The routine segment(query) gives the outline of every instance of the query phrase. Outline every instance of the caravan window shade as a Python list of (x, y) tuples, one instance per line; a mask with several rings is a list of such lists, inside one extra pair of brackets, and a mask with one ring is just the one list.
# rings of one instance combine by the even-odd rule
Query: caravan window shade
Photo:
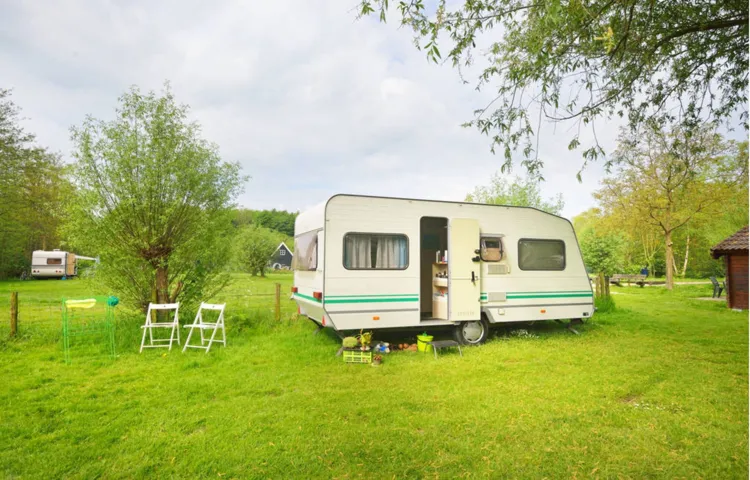
[(316, 270), (317, 268), (318, 231), (312, 231), (295, 237), (293, 263), (293, 270), (302, 271)]
[(552, 271), (561, 271), (565, 269), (565, 243), (561, 240), (537, 239), (521, 239), (518, 244), (519, 250), (518, 256), (519, 266), (520, 270)]
[(344, 245), (343, 264), (346, 269), (355, 270), (381, 269), (386, 270), (402, 270), (408, 268), (408, 238), (401, 234), (379, 234), (357, 233), (347, 233), (344, 238)]
[(502, 260), (504, 251), (503, 253), (502, 239), (499, 237), (482, 236), (480, 242), (480, 252), (481, 260), (487, 262), (496, 262)]

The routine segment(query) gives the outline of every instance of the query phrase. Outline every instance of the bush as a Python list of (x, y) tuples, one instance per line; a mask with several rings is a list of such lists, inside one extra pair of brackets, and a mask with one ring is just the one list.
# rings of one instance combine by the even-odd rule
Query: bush
[(611, 312), (616, 310), (616, 305), (614, 299), (610, 296), (603, 297), (595, 297), (595, 305), (597, 313), (606, 313)]

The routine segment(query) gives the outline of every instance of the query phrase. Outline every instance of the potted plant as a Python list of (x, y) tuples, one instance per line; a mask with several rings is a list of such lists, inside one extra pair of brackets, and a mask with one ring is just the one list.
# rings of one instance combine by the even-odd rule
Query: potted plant
[(371, 363), (372, 361), (373, 353), (371, 349), (372, 333), (368, 332), (364, 333), (360, 330), (360, 334), (355, 337), (345, 337), (342, 341), (343, 358), (346, 363)]
[(361, 329), (358, 339), (360, 344), (361, 351), (370, 351), (370, 346), (372, 339), (372, 332), (367, 332), (363, 333)]

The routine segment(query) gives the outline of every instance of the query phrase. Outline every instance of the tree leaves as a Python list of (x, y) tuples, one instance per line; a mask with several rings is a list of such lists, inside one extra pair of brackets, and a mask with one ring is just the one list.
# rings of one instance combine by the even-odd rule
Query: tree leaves
[[(619, 145), (613, 157), (616, 170), (602, 182), (604, 187), (594, 194), (608, 216), (620, 216), (626, 224), (635, 225), (638, 230), (658, 230), (665, 245), (667, 259), (671, 259), (673, 233), (678, 233), (689, 224), (719, 215), (726, 208), (725, 199), (736, 196), (732, 193), (738, 185), (744, 186), (743, 197), (747, 196), (745, 170), (748, 161), (737, 161), (736, 145), (726, 142), (716, 133), (714, 125), (708, 124), (687, 127), (682, 123), (673, 124), (664, 131), (660, 122), (650, 122), (639, 131), (623, 130), (619, 138)], [(667, 277), (671, 278), (673, 263), (666, 261)]]
[(10, 99), (10, 91), (0, 89), (0, 172), (0, 257), (0, 277), (16, 276), (29, 269), (32, 251), (36, 249), (60, 247), (57, 230), (62, 218), (62, 207), (65, 196), (70, 187), (65, 177), (65, 169), (59, 157), (36, 145), (34, 135), (24, 131), (19, 122), (19, 109)]
[(160, 95), (153, 92), (143, 93), (135, 87), (120, 97), (115, 119), (108, 121), (87, 118), (82, 126), (73, 129), (75, 173), (78, 190), (70, 215), (75, 221), (67, 232), (73, 240), (101, 256), (103, 266), (99, 273), (109, 284), (125, 290), (126, 299), (140, 305), (148, 304), (155, 284), (153, 271), (168, 268), (169, 286), (179, 281), (186, 285), (179, 297), (185, 301), (193, 301), (223, 282), (220, 273), (227, 260), (233, 229), (228, 214), (233, 200), (240, 191), (244, 179), (239, 172), (239, 165), (221, 162), (217, 147), (201, 138), (199, 125), (187, 121), (188, 108), (177, 103), (167, 85)]
[[(496, 97), (484, 107), (476, 110), (474, 119), (466, 123), (491, 139), (491, 150), (504, 152), (504, 167), (511, 164), (513, 152), (521, 148), (522, 164), (531, 174), (536, 173), (543, 164), (530, 139), (537, 135), (542, 121), (567, 122), (593, 130), (597, 119), (625, 118), (634, 131), (647, 121), (680, 122), (687, 127), (694, 119), (726, 121), (736, 112), (747, 129), (748, 45), (748, 10), (746, 2), (735, 0), (720, 2), (682, 2), (674, 0), (652, 2), (597, 0), (585, 3), (579, 0), (569, 2), (528, 0), (467, 0), (449, 8), (442, 0), (427, 7), (422, 1), (398, 2), (401, 23), (413, 29), (416, 46), (423, 49), (431, 62), (442, 60), (437, 45), (451, 45), (447, 58), (459, 71), (479, 58), (485, 60), (476, 81), (476, 89), (493, 88)], [(363, 0), (360, 4), (360, 16), (379, 12), (381, 21), (385, 22), (390, 3), (385, 0)], [(604, 153), (594, 135), (593, 141), (583, 147), (584, 163), (601, 157)], [(532, 125), (525, 114), (540, 109), (543, 115)], [(492, 38), (488, 46), (479, 41)], [(570, 142), (576, 148), (582, 146), (577, 142)]]
[(561, 194), (546, 200), (542, 198), (538, 179), (530, 178), (523, 179), (517, 176), (511, 180), (496, 173), (491, 179), (489, 186), (479, 186), (471, 193), (466, 196), (466, 201), (480, 203), (502, 205), (533, 207), (556, 215), (560, 215), (565, 205)]

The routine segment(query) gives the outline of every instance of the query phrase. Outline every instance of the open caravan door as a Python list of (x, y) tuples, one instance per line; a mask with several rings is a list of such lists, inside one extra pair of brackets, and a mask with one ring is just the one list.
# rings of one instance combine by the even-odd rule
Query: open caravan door
[(480, 262), (473, 260), (479, 256), (475, 252), (479, 247), (480, 233), (478, 220), (473, 219), (455, 218), (449, 220), (448, 237), (448, 320), (459, 323), (454, 328), (454, 336), (459, 343), (466, 344), (478, 344), (483, 342), (487, 339), (489, 327), (487, 321), (481, 318), (480, 293), (481, 295), (480, 268)]
[(480, 263), (472, 260), (477, 256), (475, 252), (479, 244), (480, 233), (478, 221), (474, 219), (454, 218), (449, 221), (448, 244), (448, 251), (449, 291), (448, 302), (449, 312), (448, 319), (452, 321), (480, 320)]

